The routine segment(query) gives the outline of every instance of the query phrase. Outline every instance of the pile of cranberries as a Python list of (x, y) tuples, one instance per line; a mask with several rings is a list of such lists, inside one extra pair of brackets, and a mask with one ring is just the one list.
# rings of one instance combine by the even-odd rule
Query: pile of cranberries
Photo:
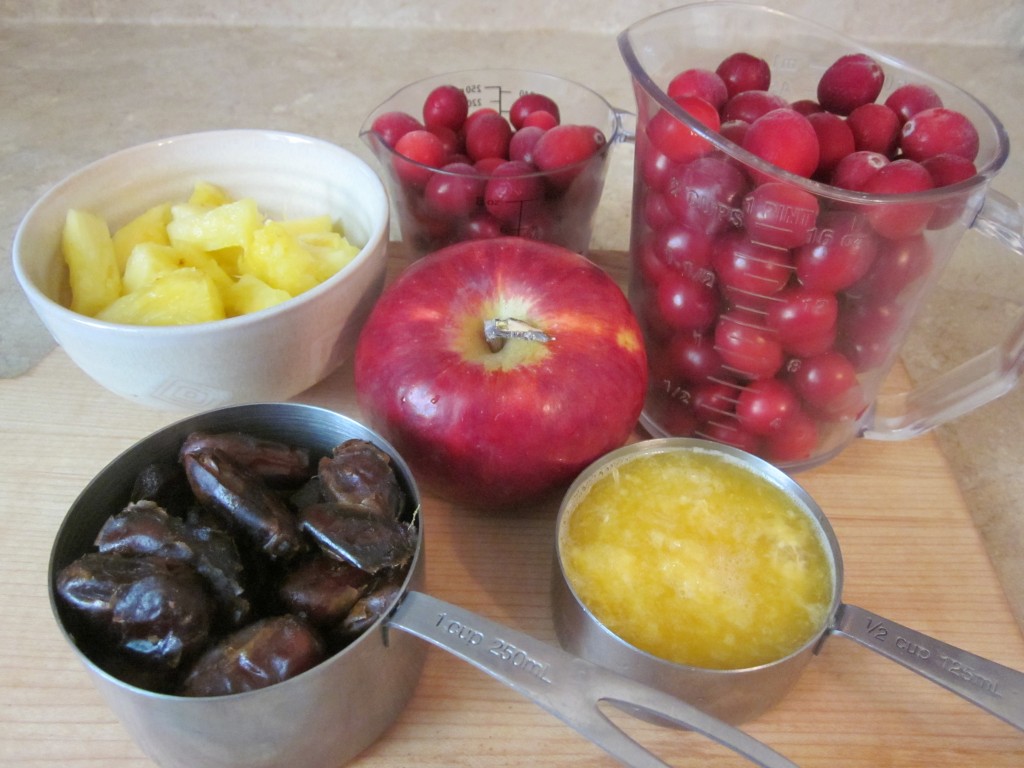
[(514, 100), (506, 115), (491, 107), (480, 107), (471, 112), (466, 91), (454, 85), (441, 85), (430, 91), (423, 102), (422, 119), (402, 111), (385, 112), (372, 120), (371, 131), (389, 150), (392, 190), (399, 213), (403, 236), (421, 254), (463, 240), (515, 235), (551, 242), (582, 252), (588, 245), (592, 214), (600, 198), (607, 141), (599, 127), (562, 123), (559, 104), (541, 93), (523, 93)]
[(953, 233), (967, 203), (968, 190), (936, 198), (910, 195), (974, 177), (980, 137), (968, 117), (944, 106), (935, 90), (924, 84), (903, 84), (879, 102), (885, 80), (881, 65), (866, 54), (843, 55), (821, 75), (815, 98), (789, 102), (771, 90), (770, 64), (754, 55), (741, 51), (722, 60), (715, 69), (686, 69), (670, 80), (665, 91), (691, 118), (777, 168), (841, 189), (891, 197), (883, 204), (855, 196), (812, 192), (769, 167), (723, 152), (651, 99), (637, 135), (631, 298), (645, 331), (652, 375), (645, 417), (668, 434), (701, 436), (734, 445), (784, 465), (797, 465), (841, 447), (887, 369), (946, 229)]

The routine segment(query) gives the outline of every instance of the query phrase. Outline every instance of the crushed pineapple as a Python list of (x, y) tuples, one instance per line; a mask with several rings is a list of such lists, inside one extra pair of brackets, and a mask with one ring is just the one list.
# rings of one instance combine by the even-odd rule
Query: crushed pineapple
[(250, 197), (234, 201), (222, 187), (200, 180), (186, 201), (162, 203), (147, 210), (112, 234), (103, 219), (87, 211), (69, 210), (62, 237), (62, 250), (69, 269), (73, 310), (111, 322), (160, 325), (204, 322), (267, 309), (320, 284), (349, 263), (358, 252), (327, 215), (278, 221), (267, 220)]
[(769, 663), (794, 652), (823, 630), (831, 604), (835, 577), (828, 551), (814, 519), (784, 492), (740, 464), (713, 452), (675, 452), (652, 453), (612, 467), (587, 486), (563, 521), (558, 545), (567, 579), (583, 603), (608, 629), (635, 647), (674, 662), (712, 669), (741, 669)]

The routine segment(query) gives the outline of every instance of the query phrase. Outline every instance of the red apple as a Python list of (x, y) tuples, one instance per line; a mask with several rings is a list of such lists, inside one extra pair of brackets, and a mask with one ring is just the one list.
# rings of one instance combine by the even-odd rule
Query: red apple
[[(549, 244), (516, 237), (462, 242), (430, 254), (409, 266), (380, 297), (361, 333), (354, 360), (356, 390), (365, 419), (388, 438), (410, 464), (418, 479), (448, 498), (478, 506), (508, 506), (533, 502), (567, 483), (596, 458), (626, 442), (639, 417), (646, 389), (646, 354), (637, 322), (622, 291), (602, 269), (578, 254)], [(488, 342), (484, 329), (492, 321), (512, 326), (510, 337)]]

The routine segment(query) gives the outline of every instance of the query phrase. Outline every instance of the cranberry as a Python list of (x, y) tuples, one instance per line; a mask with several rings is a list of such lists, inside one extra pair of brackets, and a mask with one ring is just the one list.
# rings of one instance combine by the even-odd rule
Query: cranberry
[(729, 96), (726, 84), (718, 73), (710, 70), (699, 68), (692, 68), (679, 73), (670, 81), (666, 91), (669, 97), (675, 100), (685, 96), (696, 96), (711, 104), (717, 110), (721, 110)]
[(819, 150), (817, 136), (807, 117), (787, 108), (780, 108), (767, 113), (752, 123), (744, 140), (744, 148), (761, 158), (785, 170), (802, 177), (810, 177), (818, 166)]
[(783, 108), (789, 106), (785, 99), (771, 92), (758, 90), (750, 90), (741, 92), (730, 98), (721, 110), (721, 118), (722, 122), (741, 120), (747, 123), (752, 123), (758, 118), (774, 109)]
[(813, 177), (819, 180), (827, 181), (835, 168), (842, 159), (856, 150), (854, 135), (846, 121), (837, 115), (822, 111), (808, 114), (807, 118), (814, 129), (818, 139), (819, 147), (819, 161)]
[(761, 443), (761, 438), (748, 431), (743, 429), (734, 421), (725, 422), (713, 421), (702, 425), (696, 434), (710, 440), (732, 446), (740, 450), (755, 454), (760, 451)]
[(461, 230), (461, 236), (465, 239), (472, 240), (496, 238), (502, 234), (502, 227), (501, 222), (486, 212), (479, 212), (470, 216), (470, 218), (463, 223)]
[(418, 129), (406, 133), (399, 138), (394, 148), (400, 157), (395, 157), (394, 164), (396, 173), (403, 182), (415, 188), (423, 188), (433, 173), (433, 169), (441, 167), (446, 159), (444, 146), (441, 140), (428, 130)]
[(817, 414), (831, 421), (844, 421), (859, 417), (866, 405), (862, 388), (857, 378), (857, 372), (848, 358), (836, 351), (827, 352), (801, 360), (791, 375), (790, 380), (797, 394)]
[(537, 142), (544, 133), (544, 129), (534, 126), (524, 126), (513, 133), (509, 142), (508, 159), (529, 163), (533, 163), (533, 151)]
[(848, 115), (847, 122), (853, 136), (856, 150), (875, 152), (892, 159), (896, 155), (900, 136), (900, 121), (898, 115), (889, 107), (875, 102), (859, 106)]
[(834, 210), (822, 213), (819, 218), (817, 230), (811, 242), (796, 250), (794, 256), (794, 263), (798, 280), (807, 289), (832, 293), (847, 289), (863, 277), (871, 267), (878, 255), (879, 239), (862, 214), (850, 211)]
[(730, 97), (740, 92), (750, 90), (768, 90), (771, 82), (771, 72), (770, 67), (766, 61), (747, 52), (738, 52), (728, 56), (720, 62), (715, 71), (721, 77), (725, 84)]
[(833, 186), (854, 191), (862, 191), (868, 179), (890, 162), (889, 158), (879, 153), (864, 150), (853, 152), (840, 160), (833, 171), (831, 181)]
[(925, 159), (921, 163), (928, 171), (937, 187), (948, 186), (972, 178), (977, 172), (975, 164), (970, 160), (959, 155), (948, 153), (942, 153)]
[(428, 128), (428, 130), (440, 139), (444, 148), (445, 157), (451, 162), (455, 162), (454, 158), (458, 155), (462, 148), (460, 139), (457, 133), (449, 128), (441, 126)]
[(783, 290), (769, 306), (765, 324), (774, 331), (784, 350), (789, 354), (802, 357), (827, 351), (835, 338), (838, 309), (838, 301), (833, 293), (799, 287)]
[(525, 120), (532, 112), (546, 112), (558, 122), (560, 118), (560, 112), (557, 103), (548, 96), (538, 93), (528, 93), (520, 96), (515, 100), (509, 110), (509, 119), (514, 129), (521, 129), (525, 124)]
[(675, 223), (676, 218), (674, 213), (669, 206), (665, 195), (655, 191), (649, 191), (645, 197), (643, 215), (645, 223), (653, 230), (660, 230)]
[(665, 276), (656, 288), (656, 297), (659, 318), (665, 326), (677, 331), (705, 331), (713, 325), (716, 318), (718, 307), (717, 294), (715, 290), (692, 278), (682, 275), (670, 274)]
[(441, 127), (454, 131), (460, 130), (468, 114), (469, 106), (467, 96), (462, 89), (452, 85), (442, 85), (431, 91), (424, 100), (423, 109), (423, 123), (429, 129)]
[(849, 289), (849, 296), (883, 302), (894, 301), (928, 272), (933, 262), (933, 256), (927, 240), (922, 234), (893, 241), (884, 241), (877, 258), (871, 268), (862, 279)]
[(714, 347), (714, 341), (709, 335), (702, 333), (679, 333), (673, 335), (665, 351), (666, 358), (676, 374), (688, 381), (704, 381), (721, 373), (723, 361)]
[[(686, 162), (711, 151), (712, 146), (708, 141), (671, 113), (662, 109), (652, 117), (648, 123), (646, 130), (653, 146), (675, 162)], [(685, 113), (712, 131), (718, 131), (720, 124), (718, 111), (709, 103), (698, 97), (684, 96), (675, 101)]]
[(752, 241), (777, 248), (794, 248), (807, 243), (814, 229), (819, 211), (818, 199), (812, 194), (788, 183), (780, 182), (769, 182), (760, 185), (747, 195), (743, 204), (745, 230)]
[(721, 235), (714, 245), (712, 256), (712, 265), (719, 279), (723, 293), (733, 299), (738, 293), (748, 297), (764, 297), (773, 295), (782, 289), (789, 280), (792, 270), (789, 252), (753, 242), (744, 231), (736, 230)]
[(708, 283), (712, 282), (709, 268), (711, 263), (712, 239), (708, 234), (683, 224), (674, 223), (657, 231), (653, 238), (653, 248), (660, 262), (666, 265), (671, 271)]
[(790, 386), (777, 378), (754, 381), (742, 389), (737, 399), (735, 412), (740, 425), (744, 429), (754, 434), (763, 436), (785, 429), (788, 420), (799, 408), (798, 398)]
[[(866, 215), (875, 229), (885, 237), (893, 239), (904, 238), (918, 233), (925, 227), (935, 208), (932, 202), (913, 202), (893, 201), (867, 208)], [(880, 169), (864, 183), (863, 191), (871, 194), (894, 195), (906, 195), (931, 189), (935, 186), (930, 174), (921, 164), (909, 159), (898, 159)]]
[(823, 107), (816, 101), (811, 99), (800, 99), (790, 103), (790, 107), (801, 114), (808, 116), (812, 114), (820, 113), (825, 111)]
[(697, 159), (676, 170), (669, 181), (667, 203), (679, 222), (706, 233), (717, 233), (730, 226), (732, 213), (746, 191), (747, 182), (743, 172), (726, 159), (709, 155)]
[(866, 304), (855, 304), (841, 311), (840, 320), (839, 351), (844, 353), (859, 373), (879, 367), (888, 362), (896, 348), (896, 335), (902, 324), (902, 314), (896, 304), (881, 302)]
[(802, 411), (797, 409), (787, 417), (785, 428), (766, 436), (764, 450), (770, 460), (776, 462), (794, 462), (810, 458), (819, 440), (817, 424), (813, 418)]
[(372, 122), (371, 129), (387, 147), (394, 148), (399, 138), (410, 131), (422, 129), (424, 126), (414, 117), (405, 112), (393, 111), (381, 114)]
[(559, 118), (551, 113), (544, 110), (537, 110), (530, 113), (523, 119), (521, 127), (538, 127), (544, 130), (548, 130), (559, 124)]
[(474, 167), (465, 163), (451, 163), (443, 167), (440, 172), (433, 174), (427, 183), (425, 191), (425, 202), (429, 209), (440, 214), (450, 216), (466, 216), (476, 209), (484, 187), (484, 181), (478, 174)]
[(664, 191), (667, 187), (672, 174), (677, 166), (669, 157), (648, 144), (642, 153), (641, 164), (642, 177), (647, 190)]
[(747, 132), (749, 129), (749, 123), (741, 120), (734, 120), (723, 122), (720, 128), (720, 135), (737, 145), (742, 146)]
[(512, 129), (507, 121), (499, 114), (495, 112), (481, 114), (466, 123), (465, 142), (467, 155), (475, 161), (485, 158), (494, 157), (507, 158)]
[(566, 188), (582, 170), (577, 166), (592, 157), (605, 145), (606, 139), (600, 130), (592, 126), (563, 124), (547, 130), (534, 146), (534, 162), (539, 169), (548, 173), (548, 179), (557, 188)]
[(884, 82), (884, 73), (880, 65), (871, 57), (862, 53), (844, 55), (838, 59), (822, 74), (817, 87), (817, 100), (825, 110), (842, 115), (848, 115), (859, 106), (874, 102), (880, 93)]
[(943, 106), (942, 100), (936, 91), (929, 86), (922, 84), (909, 83), (897, 88), (886, 98), (884, 104), (898, 114), (902, 125), (914, 115), (923, 110)]
[(979, 136), (972, 122), (962, 113), (942, 107), (922, 110), (913, 115), (903, 126), (900, 142), (901, 149), (908, 158), (919, 161), (943, 153), (949, 153), (959, 155), (973, 161), (977, 156), (979, 149)]
[(719, 420), (731, 420), (735, 411), (736, 400), (739, 392), (738, 386), (727, 381), (709, 380), (694, 386), (691, 395), (691, 406), (698, 419), (707, 422)]
[(720, 316), (714, 332), (715, 346), (726, 366), (738, 374), (750, 379), (762, 379), (771, 378), (781, 369), (784, 359), (782, 348), (774, 333), (752, 322), (748, 313), (731, 311)]
[(484, 192), (484, 203), (488, 212), (500, 221), (517, 223), (522, 221), (525, 215), (532, 212), (533, 205), (544, 198), (544, 183), (532, 165), (519, 161), (507, 161), (496, 167), (487, 182)]

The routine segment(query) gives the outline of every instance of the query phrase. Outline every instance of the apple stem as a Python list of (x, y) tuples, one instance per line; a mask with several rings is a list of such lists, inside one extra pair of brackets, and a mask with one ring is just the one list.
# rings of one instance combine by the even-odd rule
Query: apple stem
[(535, 327), (521, 320), (513, 318), (497, 318), (486, 320), (484, 324), (484, 334), (487, 344), (494, 353), (501, 350), (508, 339), (519, 339), (546, 343), (554, 340), (554, 337)]

